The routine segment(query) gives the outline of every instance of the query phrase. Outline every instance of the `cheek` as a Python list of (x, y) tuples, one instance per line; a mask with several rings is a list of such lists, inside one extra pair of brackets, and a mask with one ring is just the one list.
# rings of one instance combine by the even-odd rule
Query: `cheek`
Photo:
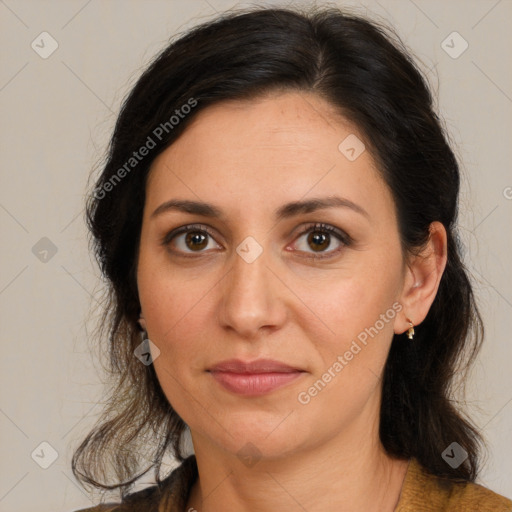
[(328, 408), (331, 400), (346, 407), (346, 412), (366, 402), (368, 397), (374, 392), (385, 364), (394, 332), (394, 319), (402, 307), (396, 300), (400, 277), (400, 267), (382, 254), (373, 266), (369, 260), (358, 269), (354, 265), (351, 269), (351, 274), (318, 287), (309, 292), (307, 304), (330, 329), (322, 329), (323, 335), (315, 335), (312, 320), (308, 325), (303, 323), (303, 328), (308, 330), (308, 338), (313, 341), (319, 357), (309, 384), (314, 388), (302, 389), (307, 395), (305, 399), (316, 397), (314, 408), (321, 404)]
[(155, 361), (155, 366), (163, 363), (170, 369), (183, 369), (187, 360), (197, 359), (197, 355), (202, 353), (201, 348), (211, 327), (206, 325), (212, 310), (211, 298), (214, 294), (215, 281), (207, 282), (204, 276), (187, 274), (185, 279), (182, 272), (175, 272), (149, 265), (141, 266), (138, 277), (139, 295), (148, 327), (148, 335), (161, 351), (161, 361)]
[[(320, 283), (314, 288), (304, 289), (300, 292), (312, 313), (330, 330), (333, 337), (337, 340), (347, 340), (355, 338), (359, 333), (372, 326), (378, 321), (381, 315), (386, 313), (390, 309), (387, 320), (395, 314), (393, 307), (396, 297), (398, 273), (388, 271), (378, 273), (362, 269), (361, 271), (352, 271), (350, 276), (346, 275), (338, 279), (331, 279), (327, 282)], [(384, 322), (387, 326), (383, 329), (379, 321), (379, 330), (392, 330), (392, 322)]]
[[(368, 402), (370, 397), (375, 397), (393, 336), (393, 323), (397, 313), (401, 308), (390, 291), (390, 282), (354, 278), (349, 280), (333, 284), (321, 294), (319, 292), (312, 296), (312, 307), (321, 312), (322, 319), (326, 319), (329, 328), (335, 333), (316, 337), (310, 329), (308, 338), (313, 341), (319, 358), (314, 366), (315, 370), (302, 388), (296, 398), (299, 405), (299, 411), (312, 417), (324, 417), (326, 429), (337, 428), (345, 422), (349, 423), (358, 415)], [(330, 411), (327, 419), (325, 411)]]
[(190, 405), (190, 397), (198, 396), (197, 379), (203, 370), (203, 363), (207, 346), (209, 342), (208, 334), (211, 333), (211, 324), (206, 326), (209, 308), (207, 292), (212, 286), (205, 286), (200, 279), (189, 281), (185, 281), (176, 275), (172, 278), (156, 272), (153, 278), (141, 276), (139, 291), (149, 329), (148, 336), (161, 352), (154, 362), (154, 368), (163, 391), (171, 405), (185, 421), (194, 423), (194, 414), (199, 413)]

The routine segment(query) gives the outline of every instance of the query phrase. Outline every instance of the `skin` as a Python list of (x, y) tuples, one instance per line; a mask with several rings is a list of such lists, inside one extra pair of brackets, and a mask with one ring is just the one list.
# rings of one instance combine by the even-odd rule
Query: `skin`
[[(282, 92), (249, 101), (221, 102), (202, 111), (179, 139), (155, 160), (148, 178), (137, 273), (143, 323), (150, 338), (161, 351), (154, 363), (160, 384), (170, 403), (190, 428), (200, 475), (191, 492), (186, 510), (192, 507), (201, 512), (291, 510), (326, 511), (393, 511), (398, 500), (408, 461), (391, 459), (384, 451), (378, 435), (382, 372), (394, 333), (402, 333), (409, 328), (408, 317), (419, 330), (436, 294), (446, 262), (446, 233), (440, 222), (431, 224), (431, 237), (420, 258), (402, 255), (393, 199), (368, 150), (351, 162), (337, 147), (351, 133), (364, 140), (358, 129), (336, 114), (328, 103), (311, 93)], [(298, 379), (262, 397), (243, 397), (229, 392), (219, 385), (206, 370), (214, 364), (232, 358), (250, 361), (260, 358), (272, 358), (305, 370)], [(374, 324), (396, 302), (402, 308), (307, 405), (297, 401), (298, 393), (309, 389), (350, 347), (357, 335)], [(368, 212), (366, 216), (346, 207), (323, 209), (275, 221), (274, 211), (288, 202), (335, 195), (348, 199)], [(161, 204), (172, 199), (210, 202), (223, 212), (222, 219), (171, 210), (152, 216)], [(318, 222), (338, 228), (354, 240), (347, 246), (331, 234), (321, 250), (300, 231)], [(208, 225), (213, 234), (198, 248), (181, 233), (166, 245), (161, 242), (170, 231), (188, 224)], [(264, 251), (250, 264), (235, 251), (248, 235), (254, 238)], [(260, 457), (250, 468), (236, 454), (251, 442)], [(331, 255), (318, 260), (311, 256)]]

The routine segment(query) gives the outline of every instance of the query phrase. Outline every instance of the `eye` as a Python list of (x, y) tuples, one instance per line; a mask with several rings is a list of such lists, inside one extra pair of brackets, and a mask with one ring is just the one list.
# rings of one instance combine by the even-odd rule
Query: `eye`
[[(337, 254), (345, 247), (349, 246), (352, 241), (349, 235), (338, 229), (332, 226), (320, 223), (309, 226), (301, 232), (298, 239), (299, 243), (295, 242), (299, 251), (308, 253), (308, 258), (326, 258), (331, 257)], [(336, 248), (332, 249), (333, 244)], [(328, 251), (329, 247), (333, 250)], [(304, 235), (307, 235), (304, 240)]]
[[(299, 246), (298, 251), (309, 254), (303, 257), (318, 259), (332, 257), (337, 254), (345, 247), (349, 246), (352, 241), (351, 237), (342, 231), (332, 226), (321, 223), (307, 226), (299, 235), (298, 242), (294, 242)], [(162, 241), (163, 245), (171, 247), (172, 251), (184, 255), (193, 257), (194, 253), (200, 254), (206, 252), (207, 249), (218, 249), (222, 247), (214, 241), (214, 236), (208, 226), (200, 225), (186, 225), (172, 231), (166, 235)], [(305, 235), (309, 235), (302, 242), (301, 240)], [(331, 248), (335, 245), (334, 249)]]
[(173, 251), (187, 254), (200, 253), (205, 252), (204, 249), (221, 248), (218, 244), (214, 243), (212, 247), (210, 242), (214, 242), (213, 235), (207, 226), (199, 225), (186, 225), (172, 231), (165, 236), (162, 242), (165, 246), (170, 246)]

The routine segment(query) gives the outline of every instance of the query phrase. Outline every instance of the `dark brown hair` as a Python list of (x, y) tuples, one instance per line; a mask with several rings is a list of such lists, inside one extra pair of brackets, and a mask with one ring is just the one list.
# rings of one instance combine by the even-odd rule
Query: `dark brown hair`
[[(109, 287), (104, 319), (108, 337), (112, 385), (108, 406), (97, 425), (75, 451), (72, 463), (73, 474), (81, 481), (103, 489), (119, 489), (124, 497), (138, 478), (153, 468), (158, 483), (162, 457), (169, 454), (183, 460), (180, 444), (185, 424), (168, 402), (160, 386), (153, 365), (144, 366), (133, 354), (141, 339), (137, 322), (140, 309), (136, 281), (137, 256), (145, 197), (145, 181), (154, 158), (177, 139), (197, 113), (215, 103), (230, 99), (250, 99), (276, 91), (309, 91), (327, 100), (335, 110), (357, 126), (395, 200), (403, 254), (412, 254), (421, 249), (429, 239), (429, 225), (434, 221), (442, 222), (448, 233), (447, 264), (435, 299), (424, 322), (417, 329), (413, 343), (403, 335), (395, 335), (384, 370), (379, 439), (389, 454), (401, 458), (416, 457), (431, 473), (453, 479), (475, 480), (481, 436), (456, 407), (452, 394), (453, 377), (474, 359), (483, 337), (483, 328), (466, 269), (462, 263), (456, 229), (460, 175), (458, 164), (434, 107), (427, 82), (394, 31), (376, 22), (332, 8), (303, 12), (290, 9), (260, 8), (228, 14), (196, 27), (170, 44), (148, 66), (123, 103), (108, 150), (106, 162), (87, 204), (87, 219), (99, 265)], [(442, 453), (454, 440), (468, 452), (467, 460), (455, 469), (442, 459)], [(142, 146), (152, 147), (143, 159), (130, 160)], [(146, 461), (137, 451), (143, 439)]]

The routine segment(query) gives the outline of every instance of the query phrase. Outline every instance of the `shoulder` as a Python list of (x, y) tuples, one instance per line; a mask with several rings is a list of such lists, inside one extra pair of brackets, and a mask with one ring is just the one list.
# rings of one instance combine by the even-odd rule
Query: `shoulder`
[(424, 512), (438, 512), (442, 511), (459, 512), (512, 512), (512, 501), (505, 497), (481, 485), (471, 482), (459, 482), (431, 475), (416, 459), (411, 459), (405, 479), (396, 512), (415, 512), (420, 509)]
[(487, 488), (475, 483), (466, 483), (464, 484), (454, 484), (452, 490), (449, 502), (449, 510), (458, 511), (497, 512), (512, 512), (512, 501), (502, 495), (498, 494)]
[(127, 496), (119, 503), (110, 503), (100, 504), (93, 507), (77, 510), (74, 512), (156, 512), (162, 508), (169, 512), (175, 512), (180, 511), (184, 508), (189, 491), (197, 476), (197, 464), (193, 454), (184, 461), (166, 478), (158, 485), (153, 485), (137, 492), (132, 493)]

